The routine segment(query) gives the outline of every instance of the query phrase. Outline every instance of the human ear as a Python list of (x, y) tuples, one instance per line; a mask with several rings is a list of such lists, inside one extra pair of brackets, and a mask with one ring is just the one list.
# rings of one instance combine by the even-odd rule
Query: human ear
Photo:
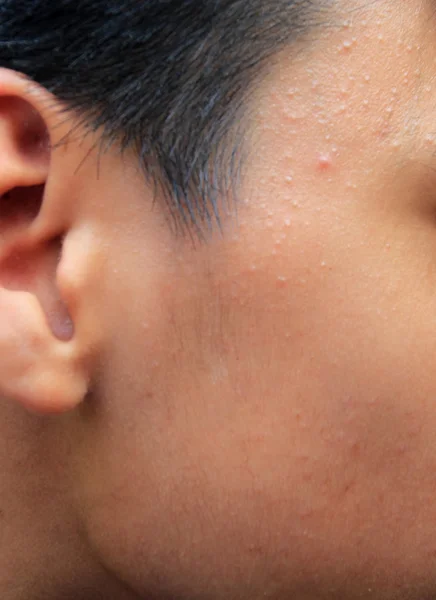
[[(53, 167), (51, 134), (53, 127), (50, 105), (52, 98), (42, 90), (36, 93), (30, 82), (17, 73), (0, 68), (0, 395), (16, 402), (32, 412), (40, 414), (55, 414), (74, 409), (84, 400), (88, 389), (88, 373), (84, 346), (90, 347), (86, 340), (79, 339), (60, 284), (60, 273), (64, 267), (63, 247), (69, 232), (61, 218), (63, 197), (54, 195), (47, 190)], [(49, 202), (51, 211), (44, 210)]]

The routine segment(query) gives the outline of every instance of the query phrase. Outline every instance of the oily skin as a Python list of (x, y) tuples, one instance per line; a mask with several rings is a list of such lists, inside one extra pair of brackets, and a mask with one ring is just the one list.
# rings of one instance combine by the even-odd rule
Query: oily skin
[[(56, 520), (60, 526), (69, 514), (72, 564), (80, 576), (91, 563), (126, 587), (128, 597), (199, 599), (432, 598), (436, 589), (436, 441), (434, 358), (436, 354), (435, 230), (436, 31), (430, 6), (423, 2), (343, 0), (337, 14), (298, 55), (282, 53), (252, 99), (252, 153), (246, 164), (237, 220), (228, 218), (223, 237), (216, 231), (204, 245), (171, 234), (163, 203), (154, 204), (134, 161), (110, 152), (101, 157), (92, 152), (78, 170), (72, 168), (94, 143), (90, 138), (55, 151), (53, 165), (64, 177), (49, 181), (48, 197), (69, 198), (63, 214), (66, 226), (63, 296), (77, 333), (90, 329), (97, 350), (87, 399), (75, 411), (44, 421), (44, 443), (38, 445), (46, 470), (60, 474), (49, 498), (57, 501)], [(29, 451), (43, 438), (28, 417)], [(20, 497), (33, 507), (35, 481), (24, 490), (16, 484)], [(10, 424), (17, 433), (23, 424), (20, 411), (10, 408)], [(45, 532), (42, 552), (46, 557), (55, 533)], [(9, 586), (11, 600), (22, 597)]]

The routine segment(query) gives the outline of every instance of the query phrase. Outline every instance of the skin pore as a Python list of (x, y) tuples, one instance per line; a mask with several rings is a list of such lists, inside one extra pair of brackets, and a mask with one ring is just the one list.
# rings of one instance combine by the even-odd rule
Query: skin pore
[[(17, 153), (1, 146), (6, 165), (0, 175), (1, 191), (31, 185), (45, 185), (40, 211), (24, 210), (3, 223), (0, 259), (0, 282), (5, 289), (30, 292), (41, 305), (54, 336), (66, 338), (58, 347), (27, 307), (28, 327), (0, 294), (3, 318), (0, 348), (6, 365), (0, 371), (0, 388), (11, 396), (0, 405), (0, 592), (3, 600), (74, 598), (217, 600), (431, 599), (436, 595), (436, 440), (436, 382), (435, 205), (436, 157), (436, 24), (432, 2), (340, 0), (332, 17), (296, 50), (286, 49), (274, 60), (250, 101), (251, 132), (236, 214), (227, 215), (222, 234), (216, 229), (203, 244), (172, 233), (164, 203), (147, 185), (133, 155), (112, 149), (100, 154), (97, 135), (77, 130), (61, 144), (71, 127), (51, 106), (43, 89), (32, 93), (10, 73), (0, 73), (0, 95), (22, 98), (40, 114), (52, 141)], [(3, 106), (0, 142), (14, 140), (15, 117)], [(15, 384), (15, 373), (24, 373), (27, 386)]]

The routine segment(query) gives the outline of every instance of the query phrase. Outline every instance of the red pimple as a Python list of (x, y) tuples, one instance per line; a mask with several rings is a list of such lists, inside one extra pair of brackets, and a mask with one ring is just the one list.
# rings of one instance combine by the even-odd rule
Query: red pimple
[(321, 171), (325, 171), (331, 168), (333, 164), (332, 157), (328, 154), (320, 154), (318, 158), (317, 165), (319, 170)]

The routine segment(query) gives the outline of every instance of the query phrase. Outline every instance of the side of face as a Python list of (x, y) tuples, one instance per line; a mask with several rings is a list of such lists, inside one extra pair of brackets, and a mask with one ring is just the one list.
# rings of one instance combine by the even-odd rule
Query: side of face
[[(179, 598), (431, 598), (436, 588), (435, 542), (436, 386), (433, 363), (436, 354), (435, 231), (436, 113), (436, 25), (430, 6), (387, 0), (342, 2), (339, 15), (316, 32), (315, 39), (298, 53), (283, 52), (252, 98), (251, 153), (247, 161), (236, 216), (228, 216), (223, 236), (216, 232), (203, 244), (171, 234), (163, 201), (155, 201), (132, 157), (92, 152), (93, 137), (53, 150), (42, 209), (29, 236), (11, 238), (20, 252), (34, 240), (48, 249), (49, 232), (64, 232), (50, 291), (62, 300), (52, 311), (66, 327), (69, 318), (74, 326), (66, 342), (76, 371), (65, 370), (79, 390), (74, 397), (56, 396), (59, 415), (44, 422), (48, 451), (62, 440), (66, 491), (58, 495), (73, 516), (93, 556), (140, 597)], [(40, 293), (18, 274), (19, 288), (30, 289), (48, 311)], [(47, 412), (47, 405), (34, 395), (30, 408)], [(9, 276), (18, 273), (14, 262), (4, 260)], [(41, 280), (46, 271), (34, 268)], [(20, 400), (29, 409), (26, 394)]]

